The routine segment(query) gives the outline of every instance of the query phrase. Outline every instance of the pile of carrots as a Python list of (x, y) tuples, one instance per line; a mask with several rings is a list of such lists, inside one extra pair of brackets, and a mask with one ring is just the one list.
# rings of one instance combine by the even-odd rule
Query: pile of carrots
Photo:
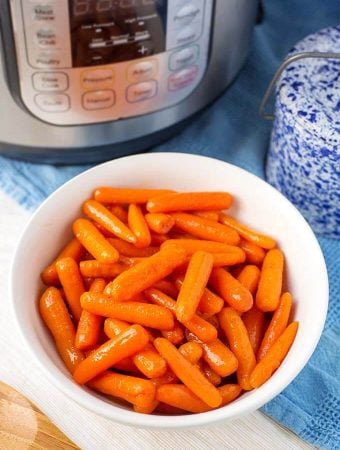
[(84, 217), (76, 219), (73, 224), (74, 237), (50, 265), (43, 270), (41, 277), (47, 287), (39, 302), (40, 315), (53, 337), (59, 354), (76, 382), (132, 405), (134, 410), (141, 413), (178, 414), (203, 412), (226, 405), (237, 398), (241, 393), (258, 387), (268, 380), (284, 359), (297, 334), (298, 322), (289, 322), (293, 300), (289, 292), (283, 292), (284, 255), (272, 237), (256, 232), (225, 213), (233, 201), (232, 195), (225, 192), (202, 192), (180, 193), (168, 190), (101, 187), (94, 190), (93, 197), (83, 204)]

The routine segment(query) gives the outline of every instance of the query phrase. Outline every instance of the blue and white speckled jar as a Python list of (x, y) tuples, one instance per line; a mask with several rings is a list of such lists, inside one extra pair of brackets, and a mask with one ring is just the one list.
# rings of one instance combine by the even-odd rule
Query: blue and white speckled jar
[[(276, 98), (275, 117), (267, 159), (266, 170), (267, 180), (296, 205), (316, 232), (331, 238), (340, 238), (340, 59), (303, 59), (293, 63), (286, 68), (277, 85)], [(332, 28), (327, 28), (307, 37), (296, 45), (290, 54), (313, 51), (324, 52), (340, 52), (340, 26)]]

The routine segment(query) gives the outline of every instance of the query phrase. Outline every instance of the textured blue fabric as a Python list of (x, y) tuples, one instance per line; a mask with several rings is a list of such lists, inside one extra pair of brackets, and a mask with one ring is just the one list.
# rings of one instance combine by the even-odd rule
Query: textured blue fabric
[[(262, 177), (264, 173), (265, 156), (268, 146), (271, 124), (262, 120), (258, 114), (259, 102), (272, 75), (282, 59), (294, 44), (308, 34), (327, 26), (333, 26), (340, 22), (340, 0), (264, 0), (265, 16), (264, 22), (256, 28), (248, 61), (238, 77), (225, 94), (210, 107), (203, 111), (199, 117), (179, 135), (155, 149), (163, 151), (179, 151), (215, 157), (242, 167)], [(330, 282), (330, 306), (326, 326), (317, 349), (306, 367), (287, 389), (264, 407), (264, 412), (292, 430), (302, 438), (316, 446), (329, 449), (340, 449), (340, 367), (339, 328), (340, 316), (339, 311), (340, 289), (340, 241), (319, 238), (326, 259)], [(69, 166), (57, 167), (24, 163), (0, 157), (0, 187), (26, 208), (33, 210), (55, 189), (73, 176), (87, 168), (87, 166)]]

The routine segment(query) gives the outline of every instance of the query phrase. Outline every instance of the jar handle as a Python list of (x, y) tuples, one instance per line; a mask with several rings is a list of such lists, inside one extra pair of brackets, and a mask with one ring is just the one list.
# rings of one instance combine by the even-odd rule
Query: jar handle
[(340, 53), (328, 52), (301, 52), (292, 55), (283, 60), (283, 61), (277, 70), (272, 79), (266, 90), (261, 102), (259, 109), (259, 113), (262, 118), (268, 120), (274, 120), (275, 115), (267, 112), (266, 109), (268, 101), (272, 94), (275, 85), (282, 73), (288, 65), (301, 59), (310, 58), (340, 59)]

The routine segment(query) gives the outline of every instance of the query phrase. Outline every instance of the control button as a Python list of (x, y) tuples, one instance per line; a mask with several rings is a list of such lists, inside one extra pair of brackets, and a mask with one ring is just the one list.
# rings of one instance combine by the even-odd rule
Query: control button
[(54, 6), (45, 2), (46, 3), (40, 3), (34, 6), (33, 9), (33, 20), (40, 22), (48, 22), (53, 21), (56, 19)]
[(175, 40), (176, 45), (184, 45), (194, 41), (199, 38), (199, 37), (201, 33), (201, 27), (195, 26), (187, 26), (180, 31), (176, 37)]
[(112, 69), (98, 69), (96, 70), (86, 71), (81, 74), (81, 83), (84, 89), (90, 89), (97, 90), (95, 89), (101, 90), (112, 86), (114, 81), (114, 73)]
[(153, 59), (152, 60), (148, 60), (135, 63), (129, 65), (127, 71), (127, 75), (128, 81), (133, 82), (148, 80), (155, 77), (157, 73), (158, 68), (158, 64), (157, 60)]
[(30, 57), (32, 65), (35, 67), (42, 68), (55, 68), (62, 67), (62, 65), (63, 61), (61, 56), (58, 52), (54, 52), (52, 51), (50, 52), (46, 52), (40, 53), (38, 54)]
[(57, 91), (65, 91), (68, 87), (68, 78), (66, 74), (60, 72), (56, 73), (50, 72), (38, 72), (33, 74), (33, 87), (38, 91), (48, 92)]
[(170, 70), (174, 71), (179, 70), (189, 65), (193, 64), (197, 61), (199, 54), (199, 49), (198, 45), (193, 45), (193, 46), (182, 49), (174, 53), (170, 56), (169, 65)]
[(184, 6), (178, 10), (173, 19), (175, 24), (179, 26), (187, 25), (188, 24), (192, 22), (198, 17), (201, 12), (201, 10), (198, 6), (191, 4), (189, 5)]
[(131, 85), (127, 89), (127, 102), (133, 103), (143, 101), (151, 98), (155, 96), (157, 92), (157, 83), (154, 79), (150, 81)]
[(194, 81), (198, 74), (198, 67), (197, 65), (184, 69), (179, 72), (173, 74), (169, 77), (169, 81), (168, 88), (171, 91), (176, 91), (180, 89), (184, 88), (188, 86)]
[(63, 112), (67, 111), (70, 107), (70, 100), (68, 96), (64, 94), (39, 94), (35, 96), (35, 102), (40, 109), (46, 112)]
[(43, 48), (54, 47), (57, 45), (57, 38), (56, 34), (54, 30), (49, 28), (47, 29), (42, 29), (44, 28), (37, 30), (36, 34), (35, 35), (35, 40), (38, 46)]
[(136, 57), (144, 57), (152, 55), (154, 52), (154, 47), (152, 42), (150, 41), (142, 41), (137, 43), (136, 44)]
[(82, 102), (84, 109), (88, 110), (92, 110), (107, 109), (114, 105), (115, 101), (115, 95), (114, 91), (110, 90), (103, 90), (99, 91), (93, 91), (84, 93), (82, 97)]

